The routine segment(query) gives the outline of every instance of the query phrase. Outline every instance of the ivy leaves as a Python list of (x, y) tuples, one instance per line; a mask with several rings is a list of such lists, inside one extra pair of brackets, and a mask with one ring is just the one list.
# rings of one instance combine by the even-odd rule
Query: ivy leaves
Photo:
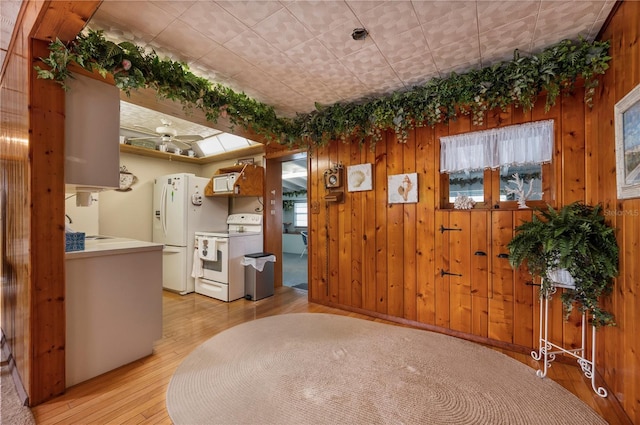
[(145, 53), (143, 49), (130, 42), (115, 43), (105, 39), (102, 32), (89, 30), (66, 45), (58, 39), (49, 45), (50, 55), (42, 61), (51, 69), (36, 68), (39, 78), (56, 80), (66, 89), (65, 80), (72, 77), (67, 65), (73, 62), (90, 71), (98, 71), (103, 77), (111, 72), (119, 89), (128, 93), (134, 88), (153, 87), (162, 97), (179, 101), (187, 108), (195, 107), (201, 109), (209, 120), (215, 123), (221, 116), (229, 119), (231, 124), (252, 130), (266, 139), (292, 147), (305, 146), (309, 147), (327, 145), (332, 139), (363, 144), (370, 139), (372, 149), (387, 129), (392, 129), (400, 142), (406, 142), (410, 130), (416, 127), (445, 123), (459, 115), (471, 114), (474, 125), (482, 125), (486, 111), (496, 108), (504, 109), (511, 104), (529, 111), (533, 107), (540, 93), (546, 91), (546, 110), (554, 105), (562, 90), (572, 90), (579, 77), (585, 81), (585, 103), (591, 107), (598, 76), (608, 69), (608, 42), (577, 40), (565, 40), (534, 55), (523, 56), (516, 50), (512, 61), (502, 62), (480, 69), (473, 69), (463, 74), (452, 73), (446, 77), (437, 77), (411, 89), (364, 101), (349, 103), (338, 103), (328, 106), (316, 105), (316, 110), (290, 119), (277, 116), (273, 108), (219, 84), (215, 84), (190, 72), (186, 64), (159, 58), (155, 52)]

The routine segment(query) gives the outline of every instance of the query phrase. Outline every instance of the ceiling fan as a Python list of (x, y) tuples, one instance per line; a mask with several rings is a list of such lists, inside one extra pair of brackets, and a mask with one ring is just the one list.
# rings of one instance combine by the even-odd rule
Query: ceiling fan
[(161, 121), (162, 125), (157, 127), (153, 130), (149, 129), (145, 127), (136, 125), (136, 130), (135, 131), (148, 133), (151, 136), (145, 137), (127, 137), (126, 142), (139, 141), (152, 141), (160, 146), (171, 147), (175, 149), (186, 150), (191, 149), (191, 143), (203, 139), (203, 137), (199, 135), (179, 135), (177, 130), (171, 126), (171, 122), (162, 118)]

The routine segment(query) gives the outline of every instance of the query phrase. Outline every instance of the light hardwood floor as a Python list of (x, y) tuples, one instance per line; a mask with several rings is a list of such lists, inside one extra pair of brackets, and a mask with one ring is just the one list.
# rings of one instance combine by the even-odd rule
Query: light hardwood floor
[[(254, 302), (242, 299), (231, 303), (225, 303), (197, 294), (181, 296), (164, 291), (163, 338), (156, 343), (154, 354), (145, 358), (70, 388), (61, 396), (33, 408), (37, 424), (171, 424), (165, 405), (166, 391), (171, 377), (178, 366), (189, 353), (199, 345), (219, 332), (241, 323), (272, 315), (302, 312), (317, 312), (338, 314), (375, 320), (369, 317), (307, 302), (307, 291), (286, 287), (276, 288), (275, 296)], [(578, 396), (612, 424), (626, 424), (624, 418), (618, 418), (616, 410), (608, 399), (602, 399), (593, 393), (588, 382), (577, 367), (556, 362), (548, 375)], [(529, 356), (499, 350), (535, 368), (536, 364)]]

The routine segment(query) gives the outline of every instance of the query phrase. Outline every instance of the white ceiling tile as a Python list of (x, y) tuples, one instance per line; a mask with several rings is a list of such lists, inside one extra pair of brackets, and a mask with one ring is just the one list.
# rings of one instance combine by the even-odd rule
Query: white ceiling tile
[(162, 1), (155, 1), (155, 0), (150, 2), (152, 3), (170, 14), (175, 17), (178, 17), (188, 9), (197, 0), (190, 0), (170, 1), (166, 0)]
[(378, 1), (356, 0), (349, 0), (345, 2), (353, 12), (357, 15), (368, 11), (381, 5), (385, 3), (385, 1)]
[(232, 77), (243, 70), (250, 66), (251, 64), (223, 46), (218, 46), (200, 58), (199, 63), (217, 72), (227, 76)]
[[(476, 40), (471, 40), (468, 42), (459, 42), (453, 43), (432, 51), (432, 55), (438, 70), (450, 69), (469, 62), (480, 63), (479, 45)], [(476, 52), (476, 54), (471, 54), (472, 50)]]
[(356, 75), (358, 79), (362, 84), (370, 89), (385, 92), (396, 89), (400, 89), (405, 87), (391, 67), (378, 67), (380, 68), (373, 69), (365, 73), (360, 73)]
[[(523, 19), (507, 24), (495, 29), (480, 34), (480, 50), (483, 61), (483, 65), (488, 65), (494, 61), (499, 57), (509, 57), (513, 60), (513, 51), (518, 48), (522, 54), (528, 54), (530, 50), (536, 23), (535, 16), (530, 16)], [(502, 48), (495, 48), (500, 45)]]
[(304, 65), (313, 68), (321, 69), (322, 65), (331, 62), (335, 62), (336, 58), (321, 42), (316, 39), (312, 39), (304, 43), (300, 44), (284, 53), (297, 64)]
[(220, 46), (217, 43), (207, 38), (206, 36), (178, 20), (176, 23), (178, 30), (172, 29), (164, 30), (154, 38), (152, 45), (159, 46), (173, 50), (179, 53), (185, 61), (198, 59), (213, 49)]
[[(600, 13), (602, 6), (602, 2), (579, 1), (567, 2), (554, 2), (542, 1), (535, 32), (535, 38), (543, 37), (547, 34), (552, 33), (558, 33), (564, 30), (568, 32), (572, 31), (577, 35), (578, 32), (588, 35), (591, 29), (592, 24), (596, 21)], [(571, 21), (567, 23), (567, 16), (571, 16)]]
[(374, 8), (358, 14), (358, 18), (363, 24), (374, 41), (384, 38), (393, 36), (419, 26), (419, 22), (411, 2), (405, 1), (388, 1)]
[[(3, 1), (0, 4), (0, 49), (3, 49), (6, 53), (20, 9), (22, 1), (11, 0)], [(3, 61), (4, 60), (0, 60), (0, 68)]]
[(135, 28), (134, 34), (144, 33), (153, 37), (157, 35), (173, 23), (177, 17), (148, 1), (139, 1), (135, 3), (135, 13), (131, 13), (130, 8), (125, 5), (130, 2), (122, 1), (112, 1), (108, 2), (104, 2), (96, 14), (99, 18), (102, 13), (109, 15), (104, 17), (105, 21), (110, 21), (114, 27), (127, 28), (131, 29)]
[(429, 50), (422, 29), (419, 26), (397, 35), (397, 36), (385, 38), (377, 42), (377, 46), (390, 64), (406, 60), (414, 56), (422, 55)]
[(540, 0), (533, 1), (481, 1), (477, 3), (478, 15), (478, 28), (480, 33), (491, 31), (506, 24), (531, 16), (536, 16), (540, 7)]
[(352, 73), (357, 74), (365, 72), (370, 72), (375, 69), (388, 67), (388, 63), (384, 56), (380, 52), (374, 44), (369, 47), (342, 58), (340, 60)]
[[(615, 2), (611, 0), (391, 0), (387, 1), (337, 0), (193, 0), (183, 1), (105, 0), (89, 22), (89, 28), (104, 29), (107, 38), (116, 42), (129, 41), (147, 49), (154, 48), (160, 57), (186, 61), (194, 74), (222, 83), (234, 90), (271, 105), (280, 113), (307, 112), (318, 98), (321, 102), (359, 100), (394, 90), (400, 90), (425, 81), (435, 75), (446, 76), (450, 71), (463, 72), (495, 61), (512, 59), (515, 47), (525, 51), (540, 50), (565, 38), (577, 38), (579, 33), (592, 38), (598, 33)], [(357, 27), (366, 27), (371, 35), (360, 42), (352, 40), (351, 33)], [(198, 32), (215, 42), (198, 40)], [(539, 15), (540, 19), (532, 28), (530, 20)], [(0, 0), (3, 12), (10, 1)]]
[(254, 31), (272, 45), (281, 51), (286, 51), (312, 38), (313, 34), (286, 9), (283, 8), (276, 12), (253, 27)]
[(219, 1), (216, 3), (223, 8), (237, 19), (247, 26), (252, 27), (263, 20), (270, 16), (274, 13), (283, 8), (282, 4), (277, 1), (270, 1), (260, 0), (262, 1), (248, 0), (242, 1), (236, 0), (231, 1)]
[(451, 68), (445, 69), (440, 69), (440, 78), (444, 78), (448, 76), (453, 72), (458, 74), (462, 74), (468, 72), (473, 69), (479, 69), (480, 67), (477, 61), (469, 61), (471, 62), (462, 63)]
[(225, 43), (224, 42), (224, 47), (240, 56), (251, 63), (258, 63), (279, 57), (281, 52), (251, 30), (247, 30), (242, 33)]
[(247, 27), (217, 4), (212, 1), (197, 1), (180, 16), (182, 20), (190, 23), (191, 26), (209, 37), (218, 43), (223, 44), (245, 31)]
[(428, 45), (431, 50), (435, 50), (450, 44), (463, 42), (478, 38), (477, 25), (475, 15), (448, 15), (448, 20), (440, 25), (436, 25), (426, 24), (422, 26)]
[(289, 1), (284, 3), (288, 10), (307, 28), (316, 35), (325, 33), (346, 24), (353, 25), (358, 23), (354, 14), (344, 1), (335, 1), (329, 0), (327, 1)]
[(460, 21), (454, 17), (465, 16), (476, 16), (476, 0), (471, 1), (414, 1), (413, 4), (414, 9), (421, 25), (432, 24), (438, 27), (446, 26), (449, 21)]
[(432, 56), (431, 52), (422, 52), (421, 54), (399, 62), (392, 63), (392, 66), (396, 73), (405, 85), (410, 86), (423, 82), (438, 75), (438, 70)]

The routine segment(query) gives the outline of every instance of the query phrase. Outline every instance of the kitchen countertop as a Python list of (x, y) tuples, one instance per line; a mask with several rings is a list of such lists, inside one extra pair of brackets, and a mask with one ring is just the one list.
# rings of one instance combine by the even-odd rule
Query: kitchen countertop
[(85, 239), (85, 249), (81, 251), (76, 251), (66, 252), (65, 256), (67, 260), (86, 258), (99, 256), (124, 254), (128, 253), (158, 250), (162, 250), (164, 245), (160, 244), (132, 239), (115, 237), (107, 237), (103, 239)]

